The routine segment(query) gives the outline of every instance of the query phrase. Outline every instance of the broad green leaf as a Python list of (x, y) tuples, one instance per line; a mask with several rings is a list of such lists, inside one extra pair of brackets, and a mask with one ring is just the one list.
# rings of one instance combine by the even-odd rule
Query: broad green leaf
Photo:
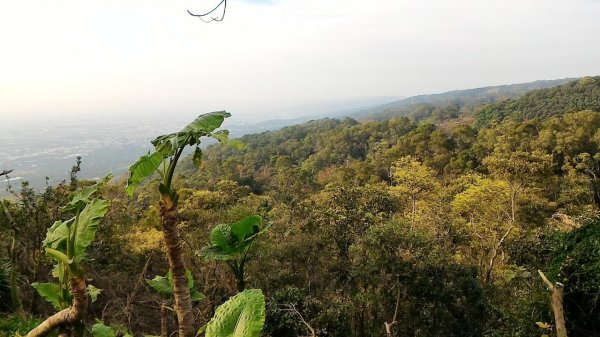
[[(108, 210), (110, 202), (106, 200), (102, 200), (96, 199), (87, 204), (80, 214), (75, 235), (74, 254), (75, 258), (82, 258), (85, 249), (93, 240), (97, 231), (98, 225)], [(44, 247), (50, 248), (64, 252), (66, 252), (67, 243), (69, 232), (69, 227), (73, 227), (75, 217), (65, 222), (57, 221), (48, 230), (46, 238), (43, 242)]]
[(212, 246), (206, 247), (202, 249), (199, 255), (208, 260), (218, 260), (225, 261), (234, 259), (235, 257), (233, 254), (222, 249), (221, 247), (212, 245), (214, 246)]
[(203, 135), (207, 135), (211, 132), (220, 127), (223, 122), (225, 118), (231, 117), (231, 114), (224, 111), (217, 111), (201, 115), (183, 129), (182, 132), (191, 133), (202, 133)]
[(215, 226), (211, 232), (210, 240), (213, 245), (222, 248), (226, 253), (230, 249), (232, 242), (233, 244), (231, 226), (224, 224), (220, 224)]
[(61, 300), (60, 293), (61, 295), (61, 290), (59, 285), (55, 283), (32, 283), (31, 286), (36, 289), (40, 296), (41, 296), (47, 301), (53, 305), (56, 309), (60, 309), (61, 304)]
[(211, 132), (220, 127), (225, 118), (232, 116), (230, 114), (224, 111), (218, 111), (201, 115), (185, 127), (179, 132), (164, 135), (156, 138), (152, 143), (157, 151), (165, 158), (169, 157), (175, 154), (177, 150), (187, 145), (199, 145), (201, 136), (209, 136)]
[(92, 333), (94, 337), (116, 337), (116, 333), (111, 327), (107, 326), (102, 323), (97, 323), (92, 326)]
[(87, 286), (87, 291), (89, 295), (91, 298), (92, 302), (94, 302), (96, 301), (98, 296), (102, 291), (102, 290), (90, 284), (88, 285)]
[(206, 327), (206, 337), (259, 337), (263, 328), (265, 319), (265, 303), (264, 296), (260, 289), (252, 289), (239, 293), (217, 308), (214, 316)]
[(252, 215), (254, 216), (249, 216), (231, 225), (231, 231), (239, 240), (243, 240), (259, 232), (260, 228), (259, 226), (262, 221), (261, 217), (257, 215)]
[(85, 250), (91, 243), (94, 239), (100, 222), (107, 212), (110, 205), (109, 200), (104, 200), (96, 199), (89, 203), (81, 212), (79, 217), (79, 221), (75, 235), (74, 252), (74, 256), (78, 257), (82, 256)]
[(66, 251), (66, 241), (68, 237), (69, 232), (68, 225), (75, 220), (74, 218), (64, 222), (62, 221), (57, 221), (48, 229), (46, 237), (43, 242), (43, 246), (49, 248)]
[(165, 295), (172, 295), (173, 291), (171, 283), (168, 278), (169, 277), (160, 276), (156, 276), (154, 279), (150, 280), (146, 280), (149, 286), (159, 293)]
[(90, 198), (93, 194), (97, 192), (98, 188), (98, 184), (93, 184), (95, 185), (87, 186), (83, 187), (83, 189), (72, 197), (70, 202), (65, 206), (61, 208), (61, 211), (66, 212), (73, 212), (80, 211), (90, 202)]
[(135, 188), (147, 178), (156, 172), (163, 160), (163, 156), (158, 152), (154, 152), (154, 153), (143, 156), (138, 159), (129, 169), (129, 177), (126, 188), (129, 195), (133, 195)]

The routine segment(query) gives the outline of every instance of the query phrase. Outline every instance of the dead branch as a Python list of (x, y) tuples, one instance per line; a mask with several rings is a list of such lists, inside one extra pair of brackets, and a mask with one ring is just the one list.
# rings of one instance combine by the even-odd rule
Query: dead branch
[(495, 261), (498, 255), (498, 252), (504, 242), (513, 229), (512, 225), (502, 237), (495, 247), (491, 256), (488, 268), (486, 275), (486, 280), (488, 283), (491, 279)]
[(294, 304), (286, 304), (282, 306), (286, 308), (283, 309), (278, 309), (282, 311), (287, 311), (291, 312), (297, 316), (300, 320), (307, 328), (310, 332), (310, 335), (306, 337), (316, 337), (316, 333), (315, 331), (309, 323), (305, 320), (303, 316), (296, 308)]
[(541, 270), (538, 270), (538, 273), (547, 287), (551, 294), (551, 304), (554, 314), (557, 337), (567, 337), (566, 324), (564, 314), (563, 299), (564, 285), (558, 282), (552, 283), (545, 275)]
[[(195, 14), (187, 10), (188, 14), (192, 16), (200, 18), (203, 22), (208, 23), (212, 22), (214, 21), (219, 22), (223, 20), (225, 16), (227, 7), (227, 0), (221, 0), (213, 9), (205, 13), (201, 14)], [(216, 17), (210, 16), (213, 13), (220, 7), (223, 6), (223, 10), (221, 15)], [(210, 18), (207, 21), (206, 18)]]

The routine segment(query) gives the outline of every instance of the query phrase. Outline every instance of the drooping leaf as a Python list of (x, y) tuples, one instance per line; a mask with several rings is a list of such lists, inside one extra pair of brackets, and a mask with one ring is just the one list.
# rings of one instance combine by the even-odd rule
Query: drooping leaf
[(265, 303), (264, 296), (260, 289), (252, 289), (239, 293), (217, 308), (214, 316), (206, 327), (206, 337), (259, 337), (264, 326), (265, 314)]
[(162, 163), (163, 157), (159, 152), (154, 152), (154, 153), (143, 156), (138, 159), (129, 169), (129, 176), (126, 189), (129, 195), (133, 195), (135, 188), (147, 178), (156, 172)]
[(94, 337), (116, 337), (116, 333), (111, 327), (107, 326), (102, 323), (97, 323), (92, 326), (92, 333)]
[(169, 277), (160, 276), (156, 276), (154, 279), (150, 280), (146, 280), (149, 286), (159, 293), (165, 295), (172, 295), (173, 291), (171, 283), (168, 278)]
[(59, 285), (55, 283), (32, 283), (31, 285), (38, 293), (41, 296), (47, 301), (53, 305), (56, 309), (60, 309), (61, 304), (61, 300), (60, 293), (61, 295), (61, 290)]
[(87, 290), (88, 294), (91, 298), (92, 302), (94, 302), (96, 301), (98, 296), (102, 291), (102, 290), (90, 284), (87, 285)]
[(238, 150), (242, 149), (244, 147), (244, 143), (239, 140), (235, 139), (229, 139), (229, 131), (227, 130), (221, 130), (211, 134), (211, 137), (217, 139), (220, 143)]

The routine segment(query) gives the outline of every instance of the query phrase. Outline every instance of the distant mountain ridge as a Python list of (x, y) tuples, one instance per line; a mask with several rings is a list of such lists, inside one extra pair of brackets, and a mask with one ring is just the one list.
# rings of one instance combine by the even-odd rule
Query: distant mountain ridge
[(509, 117), (520, 119), (546, 118), (584, 110), (589, 110), (600, 111), (600, 76), (594, 77), (585, 77), (554, 87), (531, 91), (519, 98), (503, 101), (484, 107), (477, 115), (474, 125), (477, 128), (482, 128), (487, 126), (494, 122), (499, 122)]
[(430, 117), (435, 109), (443, 109), (449, 107), (453, 107), (451, 113), (463, 115), (468, 114), (474, 114), (477, 107), (519, 97), (530, 91), (539, 89), (555, 87), (576, 80), (576, 78), (564, 78), (566, 79), (548, 80), (540, 80), (532, 82), (506, 85), (491, 86), (471, 89), (449, 91), (444, 93), (423, 95), (414, 96), (355, 112), (348, 116), (353, 118), (383, 120), (400, 116), (405, 116), (412, 117), (418, 120)]

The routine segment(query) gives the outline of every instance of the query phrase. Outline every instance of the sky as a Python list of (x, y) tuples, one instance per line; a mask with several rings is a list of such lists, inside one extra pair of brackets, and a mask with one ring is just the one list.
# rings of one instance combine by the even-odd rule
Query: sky
[(292, 117), (321, 109), (341, 110), (352, 105), (414, 95), (485, 86), (600, 74), (600, 1), (586, 0), (229, 0), (225, 20), (208, 24), (188, 15), (186, 11), (203, 12), (213, 7), (219, 0), (171, 1), (89, 0), (17, 1), (0, 0), (0, 120), (110, 118), (165, 118), (225, 109), (241, 117), (254, 120)]

